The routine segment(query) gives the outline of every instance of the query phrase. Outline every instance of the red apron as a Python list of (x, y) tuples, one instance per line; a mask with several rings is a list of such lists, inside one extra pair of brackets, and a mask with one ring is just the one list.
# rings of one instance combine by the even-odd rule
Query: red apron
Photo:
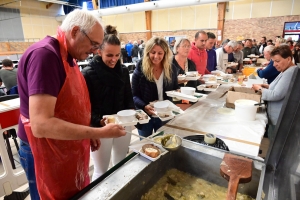
[[(43, 138), (37, 138), (33, 136), (29, 120), (21, 116), (30, 145), (34, 157), (34, 161), (37, 185), (39, 194), (41, 198), (46, 200), (51, 199), (68, 199), (89, 184), (89, 167), (90, 141), (89, 139), (81, 140), (59, 140)], [(66, 74), (66, 79), (62, 88), (57, 98), (55, 109), (55, 117), (75, 124), (79, 124), (89, 126), (91, 114), (91, 109), (88, 90), (84, 79), (77, 65), (71, 68), (67, 60), (68, 55), (64, 33), (59, 28), (57, 36), (60, 46), (60, 50)]]

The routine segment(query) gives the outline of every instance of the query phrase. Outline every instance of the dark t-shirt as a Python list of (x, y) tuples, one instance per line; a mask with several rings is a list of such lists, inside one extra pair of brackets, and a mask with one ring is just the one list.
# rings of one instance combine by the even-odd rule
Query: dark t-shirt
[(17, 85), (17, 69), (15, 68), (11, 70), (5, 69), (1, 69), (0, 72), (0, 82), (3, 82), (8, 92), (12, 87)]
[[(19, 62), (18, 69), (18, 90), (20, 98), (20, 113), (27, 118), (29, 118), (29, 96), (37, 94), (48, 94), (52, 96), (57, 97), (64, 83), (66, 76), (65, 70), (61, 58), (59, 44), (58, 40), (52, 37), (48, 36), (42, 40), (36, 43), (29, 47), (23, 55)], [(19, 118), (18, 136), (22, 140), (28, 143), (28, 140), (22, 123)], [(68, 56), (68, 61), (72, 67), (73, 65), (73, 60), (71, 56)]]

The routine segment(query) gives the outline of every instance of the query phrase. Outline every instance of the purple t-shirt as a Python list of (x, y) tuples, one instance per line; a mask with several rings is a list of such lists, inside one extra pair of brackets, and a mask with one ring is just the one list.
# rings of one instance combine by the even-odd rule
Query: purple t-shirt
[[(42, 40), (30, 46), (26, 51), (21, 58), (19, 62), (18, 69), (18, 90), (20, 98), (20, 113), (27, 118), (29, 118), (29, 96), (36, 94), (48, 94), (52, 96), (57, 97), (64, 83), (66, 76), (65, 70), (63, 64), (60, 53), (59, 43), (57, 39), (47, 36)], [(24, 127), (20, 119), (19, 120), (18, 132), (18, 136), (22, 141), (28, 142)], [(71, 56), (68, 56), (68, 61), (72, 67), (73, 65), (73, 60)]]

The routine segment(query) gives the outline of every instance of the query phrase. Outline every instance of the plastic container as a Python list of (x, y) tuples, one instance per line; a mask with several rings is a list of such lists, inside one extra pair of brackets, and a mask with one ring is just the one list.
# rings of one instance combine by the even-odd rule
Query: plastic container
[(196, 89), (191, 87), (182, 87), (180, 88), (181, 92), (182, 93), (188, 95), (192, 95), (193, 96), (195, 92)]
[(250, 121), (254, 121), (256, 118), (256, 114), (258, 106), (253, 105), (259, 103), (256, 101), (245, 99), (240, 99), (235, 101), (235, 115), (238, 120)]
[(159, 101), (155, 103), (154, 102), (154, 107), (155, 111), (160, 112), (166, 112), (170, 109), (168, 109), (169, 105), (169, 102), (163, 101)]
[(123, 111), (119, 111), (117, 114), (118, 118), (121, 122), (131, 122), (135, 120), (137, 120), (135, 116), (136, 112), (137, 111), (131, 110), (121, 110)]

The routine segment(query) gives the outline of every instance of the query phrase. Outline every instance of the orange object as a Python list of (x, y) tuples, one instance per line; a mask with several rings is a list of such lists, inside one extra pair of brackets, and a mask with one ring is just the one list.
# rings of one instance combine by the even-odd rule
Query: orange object
[(242, 70), (243, 74), (243, 75), (248, 76), (253, 73), (255, 72), (256, 68), (254, 67), (244, 67), (243, 72)]
[[(29, 120), (22, 116), (21, 116), (34, 158), (35, 171), (38, 191), (41, 199), (52, 200), (68, 199), (74, 195), (89, 184), (89, 165), (90, 143), (90, 139), (78, 140), (60, 140), (45, 138), (37, 138), (33, 136)], [(55, 117), (71, 123), (89, 126), (91, 114), (91, 108), (88, 90), (84, 79), (79, 70), (78, 66), (71, 67), (67, 61), (67, 48), (64, 34), (59, 28), (57, 36), (60, 46), (60, 50), (66, 74), (66, 79), (57, 99), (55, 110)]]

